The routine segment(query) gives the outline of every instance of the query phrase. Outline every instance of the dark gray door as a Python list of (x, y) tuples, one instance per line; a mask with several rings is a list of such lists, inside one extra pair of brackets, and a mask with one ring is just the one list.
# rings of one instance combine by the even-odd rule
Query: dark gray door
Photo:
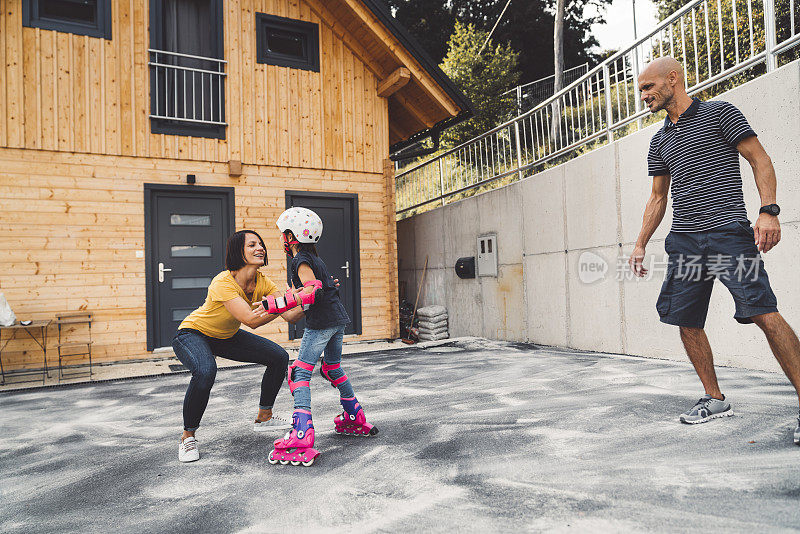
[(225, 247), (227, 238), (232, 232), (232, 191), (214, 191), (222, 188), (189, 187), (184, 189), (151, 190), (150, 194), (148, 259), (149, 266), (148, 325), (152, 327), (152, 335), (147, 336), (153, 347), (169, 346), (180, 322), (192, 311), (204, 302), (210, 280), (224, 268)]
[[(286, 191), (287, 207), (304, 207), (312, 210), (319, 215), (323, 223), (323, 235), (317, 247), (319, 255), (326, 265), (330, 274), (340, 280), (340, 297), (351, 319), (351, 323), (345, 329), (345, 334), (361, 334), (360, 279), (359, 245), (358, 240), (358, 195), (327, 193), (314, 193)], [(305, 320), (290, 327), (290, 339), (302, 337)]]

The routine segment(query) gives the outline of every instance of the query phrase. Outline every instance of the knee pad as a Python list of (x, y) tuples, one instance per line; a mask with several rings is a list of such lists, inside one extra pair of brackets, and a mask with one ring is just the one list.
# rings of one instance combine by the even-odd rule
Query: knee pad
[(287, 379), (291, 394), (294, 394), (295, 390), (300, 387), (310, 387), (310, 380), (296, 381), (293, 380), (293, 369), (296, 367), (312, 372), (314, 366), (306, 363), (298, 359), (296, 359), (292, 364), (288, 366)]
[(331, 378), (329, 372), (341, 368), (340, 363), (332, 364), (328, 364), (323, 361), (320, 370), (321, 375), (330, 382), (333, 387), (337, 387), (344, 382), (348, 380), (346, 374), (342, 371), (342, 376), (338, 378)]

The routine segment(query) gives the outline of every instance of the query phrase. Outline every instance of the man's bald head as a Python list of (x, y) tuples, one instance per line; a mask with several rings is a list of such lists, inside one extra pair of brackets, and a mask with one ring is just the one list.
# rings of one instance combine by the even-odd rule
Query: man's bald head
[(674, 58), (670, 56), (666, 56), (655, 59), (648, 64), (640, 75), (640, 79), (643, 77), (647, 77), (668, 78), (673, 71), (677, 77), (677, 79), (682, 86), (685, 86), (684, 75), (682, 65)]
[(676, 59), (670, 56), (664, 56), (649, 63), (638, 77), (638, 81), (641, 97), (652, 113), (669, 107), (676, 97), (686, 96), (685, 80), (682, 66)]

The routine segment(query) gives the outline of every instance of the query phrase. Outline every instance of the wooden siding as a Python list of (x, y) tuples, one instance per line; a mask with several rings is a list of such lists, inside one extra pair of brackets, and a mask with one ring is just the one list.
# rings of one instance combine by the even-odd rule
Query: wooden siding
[[(177, 160), (88, 155), (0, 148), (0, 287), (19, 319), (52, 319), (56, 312), (86, 310), (94, 312), (94, 360), (111, 361), (134, 357), (153, 357), (146, 352), (145, 259), (136, 257), (136, 251), (144, 251), (143, 183), (184, 183), (187, 171), (196, 174), (198, 186), (235, 186), (235, 227), (256, 229), (266, 240), (270, 262), (263, 272), (278, 283), (285, 278), (285, 256), (273, 222), (284, 209), (286, 187), (296, 190), (359, 193), (362, 328), (364, 333), (359, 339), (384, 339), (394, 336), (397, 329), (395, 233), (387, 230), (387, 221), (394, 228), (392, 189), (385, 180), (392, 173), (362, 173), (269, 166), (245, 166), (241, 177), (235, 180), (227, 175), (227, 164), (190, 162)], [(29, 341), (13, 341), (3, 356), (5, 368), (41, 367), (41, 355)], [(288, 342), (288, 324), (280, 319), (256, 331), (278, 342)], [(58, 361), (54, 347), (56, 328), (50, 328), (48, 362)]]
[[(236, 227), (263, 230), (272, 263), (264, 272), (277, 281), (285, 279), (284, 255), (271, 223), (285, 207), (285, 189), (359, 194), (362, 339), (380, 339), (398, 336), (393, 172), (388, 157), (390, 132), (389, 101), (377, 96), (377, 84), (392, 66), (379, 65), (346, 28), (323, 0), (225, 0), (224, 7), (227, 137), (219, 140), (150, 133), (148, 0), (112, 0), (112, 41), (21, 26), (21, 0), (0, 0), (0, 288), (20, 319), (50, 319), (58, 312), (92, 310), (95, 362), (153, 356), (146, 351), (145, 264), (135, 253), (144, 250), (143, 183), (184, 184), (186, 174), (196, 174), (198, 186), (235, 187)], [(261, 12), (319, 23), (321, 66), (319, 73), (255, 63), (255, 12)], [(41, 355), (31, 341), (13, 341), (3, 353), (5, 369), (41, 367)], [(281, 319), (257, 331), (283, 344), (288, 340), (288, 326)], [(229, 177), (229, 159), (244, 163), (241, 178)], [(55, 328), (49, 329), (49, 363), (56, 362)]]
[[(340, 32), (336, 19), (320, 17), (327, 12), (321, 0), (241, 0), (224, 2), (224, 44), (227, 76), (225, 109), (228, 126), (225, 140), (210, 139), (150, 133), (150, 97), (148, 55), (149, 0), (112, 0), (112, 41), (22, 26), (21, 0), (0, 0), (0, 147), (23, 148), (112, 155), (224, 162), (237, 159), (246, 164), (269, 165), (381, 173), (389, 142), (388, 101), (377, 96), (378, 76), (356, 44)], [(320, 73), (255, 63), (255, 12), (260, 12), (313, 22), (320, 26)]]

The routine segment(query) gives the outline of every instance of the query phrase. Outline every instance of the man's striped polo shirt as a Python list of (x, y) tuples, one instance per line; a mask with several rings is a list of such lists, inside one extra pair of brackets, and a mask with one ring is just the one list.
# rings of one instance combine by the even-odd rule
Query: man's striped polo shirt
[(671, 175), (671, 190), (674, 216), (671, 230), (677, 232), (696, 232), (708, 230), (734, 222), (748, 220), (743, 196), (739, 157), (736, 145), (747, 137), (756, 135), (743, 115), (735, 106), (727, 102), (715, 101), (704, 101), (694, 98), (690, 106), (673, 125), (668, 115), (663, 126), (652, 138), (648, 155), (648, 172), (650, 176)]

